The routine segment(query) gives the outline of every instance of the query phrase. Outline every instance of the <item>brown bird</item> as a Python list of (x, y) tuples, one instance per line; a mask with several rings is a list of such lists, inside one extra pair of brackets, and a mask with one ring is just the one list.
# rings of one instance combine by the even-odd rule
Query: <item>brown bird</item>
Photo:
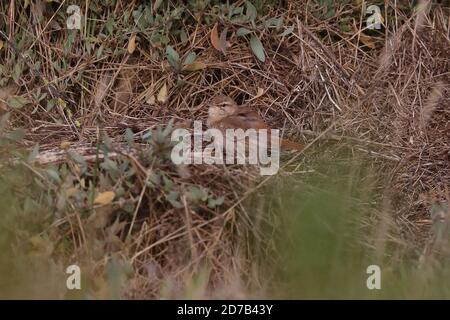
[[(213, 98), (210, 103), (207, 122), (208, 127), (222, 130), (229, 129), (241, 129), (245, 130), (250, 129), (271, 129), (264, 121), (257, 112), (246, 106), (238, 106), (229, 96), (220, 95)], [(304, 146), (286, 139), (281, 139), (280, 143), (282, 148), (298, 151), (302, 150)]]

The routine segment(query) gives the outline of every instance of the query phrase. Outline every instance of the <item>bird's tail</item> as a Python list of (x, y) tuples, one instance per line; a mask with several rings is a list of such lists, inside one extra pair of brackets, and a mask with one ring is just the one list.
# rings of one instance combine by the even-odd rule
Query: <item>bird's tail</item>
[(293, 142), (286, 139), (282, 139), (281, 142), (281, 148), (283, 148), (296, 151), (300, 151), (304, 149), (304, 145)]

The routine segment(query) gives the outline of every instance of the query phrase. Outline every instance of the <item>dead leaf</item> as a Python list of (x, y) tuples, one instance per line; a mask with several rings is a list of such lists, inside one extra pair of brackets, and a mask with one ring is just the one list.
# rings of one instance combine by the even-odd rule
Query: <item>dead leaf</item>
[(103, 74), (99, 81), (99, 82), (95, 90), (94, 99), (94, 105), (97, 109), (101, 104), (101, 103), (106, 95), (109, 83), (111, 79), (111, 77), (108, 73), (104, 73), (106, 74)]
[(122, 109), (128, 106), (131, 100), (133, 92), (133, 83), (134, 75), (131, 70), (121, 70), (119, 76), (119, 81), (117, 85), (114, 89), (115, 93), (114, 100), (114, 110), (117, 112)]
[(69, 148), (71, 144), (69, 141), (62, 141), (60, 145), (60, 148), (64, 150), (70, 149)]
[(360, 41), (369, 48), (371, 49), (375, 49), (376, 47), (376, 45), (372, 37), (366, 35), (361, 33), (360, 36)]
[(111, 203), (113, 200), (115, 196), (115, 192), (111, 191), (108, 191), (98, 194), (94, 201), (94, 204), (106, 205)]
[(131, 54), (135, 51), (136, 47), (136, 34), (133, 34), (130, 38), (128, 44), (127, 50), (129, 54)]
[(157, 99), (159, 102), (164, 103), (167, 101), (167, 96), (168, 92), (167, 85), (165, 82), (164, 84), (161, 88), (159, 92), (158, 91)]
[(146, 103), (150, 105), (154, 105), (156, 101), (156, 99), (154, 95), (151, 95), (146, 101)]
[(69, 197), (73, 196), (74, 195), (79, 192), (79, 189), (78, 189), (74, 187), (70, 187), (72, 188), (68, 188), (66, 191), (66, 196)]
[[(226, 39), (225, 41), (225, 45), (222, 43), (220, 37), (219, 39), (218, 28), (218, 24), (216, 23), (211, 31), (210, 39), (212, 44), (215, 49), (225, 54), (226, 54)], [(221, 36), (223, 39), (224, 35), (223, 37), (224, 32), (223, 31)], [(226, 31), (225, 33), (225, 38), (226, 36)]]
[(216, 50), (221, 51), (220, 46), (220, 42), (218, 34), (218, 24), (216, 23), (211, 31), (210, 37), (211, 41), (211, 42), (213, 46)]
[(375, 42), (375, 38), (369, 36), (359, 31), (356, 26), (353, 26), (353, 30), (357, 33), (359, 32), (359, 40), (366, 46), (371, 49), (375, 49), (376, 46)]
[(258, 87), (256, 96), (254, 97), (257, 98), (261, 97), (264, 93), (264, 89)]
[(197, 61), (190, 64), (184, 66), (182, 70), (184, 71), (188, 71), (192, 72), (204, 69), (208, 66), (206, 64), (202, 62)]

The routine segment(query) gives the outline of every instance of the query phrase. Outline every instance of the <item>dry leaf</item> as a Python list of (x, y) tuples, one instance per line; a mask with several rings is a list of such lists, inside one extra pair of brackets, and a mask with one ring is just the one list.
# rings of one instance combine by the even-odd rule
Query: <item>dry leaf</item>
[(375, 49), (376, 45), (372, 37), (362, 34), (360, 34), (360, 41), (369, 48), (371, 49)]
[(70, 147), (71, 143), (68, 141), (62, 141), (60, 145), (60, 148), (64, 150), (66, 150)]
[(113, 200), (115, 196), (115, 193), (112, 191), (108, 191), (98, 194), (94, 201), (94, 204), (106, 205), (111, 203)]
[(256, 96), (254, 97), (257, 98), (261, 97), (264, 93), (264, 89), (258, 87)]
[(432, 90), (428, 96), (421, 111), (422, 115), (420, 118), (421, 119), (421, 123), (422, 129), (424, 129), (426, 125), (427, 125), (438, 105), (440, 100), (443, 96), (444, 90), (445, 90), (445, 86), (443, 82), (439, 81), (433, 86)]
[(357, 26), (353, 26), (354, 31), (357, 33), (359, 32), (359, 40), (370, 49), (374, 49), (376, 47), (375, 40), (375, 39), (359, 31), (356, 27)]
[(120, 76), (119, 81), (117, 87), (113, 90), (115, 91), (114, 102), (114, 109), (117, 113), (123, 108), (127, 107), (131, 101), (133, 90), (133, 86), (132, 82), (135, 75), (129, 70), (120, 70)]
[(135, 51), (136, 47), (136, 34), (133, 34), (130, 38), (128, 44), (127, 50), (129, 54), (131, 54)]
[(164, 84), (161, 88), (157, 96), (157, 100), (162, 103), (165, 103), (167, 100), (167, 96), (168, 92), (167, 85), (165, 82)]
[(99, 81), (98, 85), (96, 88), (94, 96), (94, 105), (97, 109), (101, 104), (101, 103), (106, 95), (108, 87), (111, 77), (108, 73), (104, 73), (106, 74), (103, 74)]
[(156, 99), (154, 95), (151, 95), (146, 101), (146, 103), (150, 105), (154, 105), (156, 101)]
[(215, 49), (221, 51), (220, 46), (220, 42), (218, 34), (218, 24), (216, 23), (211, 31), (210, 37), (211, 41), (212, 44)]
[[(218, 24), (216, 23), (211, 31), (210, 39), (212, 44), (215, 49), (225, 54), (226, 54), (226, 40), (224, 45), (223, 43), (223, 39), (221, 43), (221, 39), (219, 39), (218, 28)], [(223, 38), (223, 34), (222, 32), (221, 38)], [(225, 32), (225, 36), (226, 38), (226, 34)]]
[(207, 66), (206, 64), (202, 62), (197, 61), (190, 64), (184, 66), (182, 70), (185, 71), (192, 71), (190, 72), (201, 70), (206, 68)]
[(68, 188), (66, 191), (66, 196), (69, 197), (73, 196), (74, 195), (79, 192), (79, 189), (78, 189), (74, 187), (70, 187), (72, 188)]

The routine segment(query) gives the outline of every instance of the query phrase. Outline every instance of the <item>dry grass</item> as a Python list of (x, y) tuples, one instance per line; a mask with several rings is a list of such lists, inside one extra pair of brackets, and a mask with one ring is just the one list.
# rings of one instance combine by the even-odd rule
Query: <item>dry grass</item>
[[(11, 64), (23, 64), (23, 72), (15, 82), (31, 103), (20, 109), (11, 111), (9, 126), (26, 128), (23, 144), (29, 148), (39, 142), (42, 157), (50, 151), (58, 151), (62, 142), (70, 142), (70, 146), (95, 165), (98, 160), (96, 144), (110, 136), (118, 164), (127, 161), (134, 170), (123, 195), (107, 206), (82, 207), (91, 218), (79, 214), (80, 207), (68, 206), (44, 232), (53, 241), (69, 242), (63, 253), (53, 253), (52, 257), (63, 257), (63, 261), (77, 262), (92, 275), (102, 275), (111, 256), (118, 256), (135, 270), (125, 290), (128, 298), (175, 297), (244, 297), (248, 290), (262, 290), (266, 287), (254, 263), (255, 253), (248, 243), (262, 236), (257, 219), (246, 211), (245, 202), (272, 179), (261, 179), (253, 169), (239, 166), (212, 166), (200, 165), (178, 168), (169, 162), (162, 151), (152, 158), (123, 146), (123, 137), (127, 128), (132, 129), (136, 142), (149, 131), (174, 119), (175, 127), (206, 119), (209, 99), (220, 92), (255, 108), (271, 126), (281, 128), (284, 136), (309, 144), (304, 154), (288, 155), (278, 175), (302, 176), (302, 158), (315, 157), (329, 142), (369, 156), (383, 174), (379, 181), (389, 199), (383, 208), (403, 231), (403, 239), (425, 242), (432, 222), (428, 211), (433, 202), (446, 199), (450, 183), (449, 40), (449, 8), (436, 2), (417, 12), (388, 0), (383, 32), (366, 31), (360, 5), (337, 5), (334, 17), (323, 19), (319, 6), (308, 6), (300, 1), (284, 2), (259, 13), (259, 18), (284, 16), (283, 29), (293, 25), (293, 33), (280, 37), (281, 30), (260, 29), (258, 33), (266, 51), (266, 63), (260, 63), (252, 53), (246, 40), (235, 35), (241, 25), (208, 13), (201, 18), (190, 11), (180, 23), (188, 36), (183, 44), (177, 36), (169, 35), (169, 43), (183, 58), (194, 51), (207, 68), (193, 72), (176, 72), (168, 63), (163, 49), (150, 44), (147, 33), (139, 31), (123, 17), (138, 8), (138, 1), (121, 1), (96, 14), (66, 52), (70, 32), (56, 27), (64, 18), (54, 12), (65, 12), (55, 4), (32, 4), (26, 9), (19, 2), (0, 3), (0, 26), (22, 51), (30, 53), (32, 64), (40, 63), (40, 73), (31, 72), (9, 45), (0, 50), (0, 59)], [(225, 196), (223, 205), (211, 209), (204, 202), (194, 203), (186, 198), (189, 186), (207, 187), (213, 197)], [(209, 40), (212, 22), (218, 20), (220, 31), (228, 26), (228, 40), (231, 45), (225, 57), (212, 46)], [(182, 206), (176, 207), (169, 200), (163, 183), (151, 188), (145, 183), (154, 174), (162, 174), (172, 181)], [(109, 181), (107, 171), (93, 177), (97, 193), (119, 185)], [(71, 187), (79, 188), (84, 177), (73, 160), (67, 160), (74, 175)], [(117, 22), (114, 32), (108, 35), (103, 25), (112, 15)], [(137, 32), (137, 47), (131, 55), (127, 51), (129, 38)], [(93, 283), (90, 294), (105, 298), (101, 283)], [(57, 104), (49, 111), (46, 103), (53, 97), (66, 99), (66, 104)], [(125, 201), (133, 204), (132, 214), (124, 215), (122, 211)], [(28, 19), (43, 11), (41, 20), (29, 26)], [(163, 86), (167, 86), (167, 97), (157, 98)], [(89, 224), (103, 215), (107, 217), (105, 222)], [(54, 188), (56, 195), (69, 186), (62, 185)], [(47, 92), (47, 97), (39, 101), (37, 92)], [(63, 60), (68, 66), (56, 65)]]

